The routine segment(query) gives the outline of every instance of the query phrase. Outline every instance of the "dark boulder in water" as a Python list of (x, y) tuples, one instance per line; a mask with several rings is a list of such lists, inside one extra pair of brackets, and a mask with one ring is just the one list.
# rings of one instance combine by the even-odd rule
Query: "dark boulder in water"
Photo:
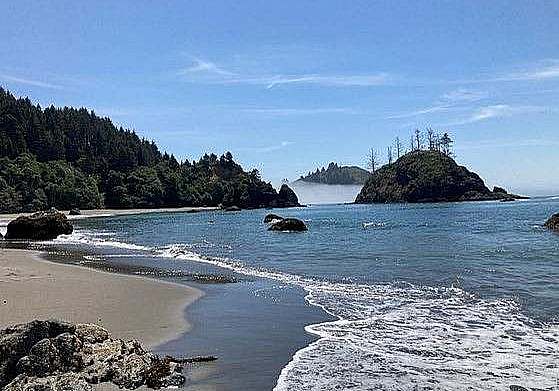
[(301, 232), (309, 230), (302, 220), (294, 218), (284, 218), (286, 219), (279, 220), (274, 222), (270, 225), (269, 230), (274, 231), (286, 231)]
[(73, 231), (73, 227), (64, 214), (52, 208), (51, 210), (43, 212), (38, 212), (29, 216), (21, 216), (9, 223), (7, 227), (6, 239), (22, 239), (45, 240), (54, 239), (60, 235), (65, 234), (71, 234)]
[(278, 220), (283, 220), (283, 217), (280, 216), (276, 214), (271, 213), (266, 215), (263, 221), (265, 223), (271, 223)]
[(556, 213), (549, 218), (544, 225), (548, 228), (555, 231), (559, 232), (559, 213)]
[(229, 206), (222, 209), (226, 212), (238, 212), (242, 210), (240, 207), (233, 205), (234, 206)]
[(74, 208), (69, 211), (69, 215), (73, 216), (77, 215), (81, 215), (81, 211), (79, 209), (75, 208)]

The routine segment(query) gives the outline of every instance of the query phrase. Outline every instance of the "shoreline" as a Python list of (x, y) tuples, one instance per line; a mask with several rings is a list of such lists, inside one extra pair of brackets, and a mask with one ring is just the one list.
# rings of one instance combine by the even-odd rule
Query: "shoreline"
[[(175, 208), (146, 208), (124, 209), (97, 209), (81, 210), (81, 215), (69, 215), (69, 210), (59, 210), (67, 216), (69, 220), (76, 220), (88, 218), (122, 216), (155, 213), (191, 213), (209, 211), (219, 210), (219, 207), (179, 207)], [(23, 212), (21, 213), (0, 213), (0, 226), (5, 225), (10, 221), (20, 216), (24, 216), (32, 214), (36, 212)]]
[(185, 285), (139, 276), (108, 272), (76, 265), (55, 263), (44, 259), (39, 251), (2, 248), (0, 252), (0, 327), (27, 322), (34, 319), (45, 319), (54, 318), (75, 323), (96, 323), (106, 328), (116, 337), (124, 339), (137, 339), (149, 348), (154, 348), (172, 340), (189, 331), (191, 327), (185, 316), (185, 309), (205, 294), (201, 290)]

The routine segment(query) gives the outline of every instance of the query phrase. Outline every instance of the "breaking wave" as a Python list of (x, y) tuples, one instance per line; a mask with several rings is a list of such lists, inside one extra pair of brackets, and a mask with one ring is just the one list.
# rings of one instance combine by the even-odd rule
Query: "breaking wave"
[(79, 232), (56, 240), (60, 242), (105, 246), (148, 252), (154, 256), (207, 263), (243, 274), (277, 280), (302, 287), (307, 293), (305, 300), (334, 316), (338, 320), (306, 326), (306, 331), (320, 338), (297, 352), (279, 376), (275, 391), (378, 390), (484, 390), (507, 389), (514, 384), (529, 388), (556, 390), (559, 383), (559, 325), (537, 322), (521, 312), (517, 303), (511, 299), (485, 300), (457, 288), (416, 286), (400, 282), (374, 285), (339, 283), (293, 275), (272, 270), (252, 268), (237, 260), (202, 256), (192, 250), (195, 246), (180, 244), (157, 247), (149, 247), (115, 241), (102, 234), (87, 232)]

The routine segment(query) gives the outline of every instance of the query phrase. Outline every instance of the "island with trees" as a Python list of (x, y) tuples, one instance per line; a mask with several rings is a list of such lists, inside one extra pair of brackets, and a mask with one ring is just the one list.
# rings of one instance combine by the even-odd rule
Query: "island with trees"
[(391, 147), (387, 148), (387, 163), (381, 166), (379, 162), (377, 150), (371, 149), (368, 161), (372, 174), (356, 198), (355, 203), (392, 203), (447, 202), (493, 200), (509, 201), (524, 197), (508, 193), (502, 188), (496, 187), (491, 191), (480, 177), (466, 168), (457, 164), (453, 157), (452, 140), (448, 133), (440, 134), (429, 128), (425, 134), (416, 129), (411, 138), (409, 151), (402, 149), (398, 138), (395, 142), (395, 148)]
[(236, 162), (228, 151), (221, 156), (206, 153), (197, 161), (178, 161), (174, 156), (160, 151), (154, 142), (141, 138), (133, 131), (116, 127), (109, 118), (103, 118), (86, 109), (48, 107), (43, 109), (26, 98), (17, 98), (8, 91), (0, 87), (0, 213), (30, 212), (54, 207), (60, 209), (129, 208), (236, 205), (241, 208), (286, 207), (299, 205), (295, 195), (288, 187), (278, 193), (271, 184), (262, 180), (257, 169), (247, 172)]
[(313, 172), (309, 172), (306, 176), (302, 176), (296, 181), (332, 185), (363, 185), (372, 174), (368, 171), (357, 166), (340, 166), (336, 163), (332, 162), (325, 168), (317, 169)]

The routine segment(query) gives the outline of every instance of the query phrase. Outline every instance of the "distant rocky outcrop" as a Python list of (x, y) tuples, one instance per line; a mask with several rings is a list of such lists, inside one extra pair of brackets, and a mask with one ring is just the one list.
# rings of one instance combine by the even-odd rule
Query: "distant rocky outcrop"
[(78, 390), (89, 391), (93, 390), (92, 385), (109, 382), (120, 388), (133, 389), (143, 386), (156, 388), (181, 386), (185, 381), (179, 361), (169, 357), (162, 358), (144, 350), (138, 341), (127, 341), (112, 338), (108, 331), (94, 324), (70, 324), (53, 320), (43, 321), (36, 320), (25, 324), (16, 325), (0, 331), (0, 388), (6, 391), (23, 391), (38, 390), (45, 391)]
[(334, 185), (362, 185), (370, 178), (371, 173), (357, 166), (340, 166), (336, 163), (332, 162), (325, 168), (318, 169), (314, 172), (310, 172), (305, 176), (301, 176), (297, 181)]
[(308, 229), (306, 225), (302, 220), (294, 218), (286, 218), (279, 220), (274, 220), (271, 224), (268, 229), (272, 231), (287, 231), (298, 232), (307, 231)]
[(28, 216), (21, 216), (9, 223), (7, 227), (6, 239), (19, 239), (48, 240), (53, 239), (63, 234), (71, 234), (73, 231), (73, 227), (64, 214), (52, 208), (50, 211), (38, 212)]
[(559, 232), (559, 213), (556, 213), (549, 218), (544, 225), (549, 229)]
[(507, 193), (504, 189), (497, 187), (492, 191), (486, 187), (483, 181), (478, 175), (459, 165), (450, 157), (438, 151), (414, 151), (403, 156), (393, 163), (379, 168), (366, 183), (356, 199), (356, 203), (439, 202), (495, 200), (525, 198)]
[(278, 193), (278, 197), (276, 207), (295, 207), (300, 206), (296, 193), (287, 185), (283, 184), (280, 188)]

